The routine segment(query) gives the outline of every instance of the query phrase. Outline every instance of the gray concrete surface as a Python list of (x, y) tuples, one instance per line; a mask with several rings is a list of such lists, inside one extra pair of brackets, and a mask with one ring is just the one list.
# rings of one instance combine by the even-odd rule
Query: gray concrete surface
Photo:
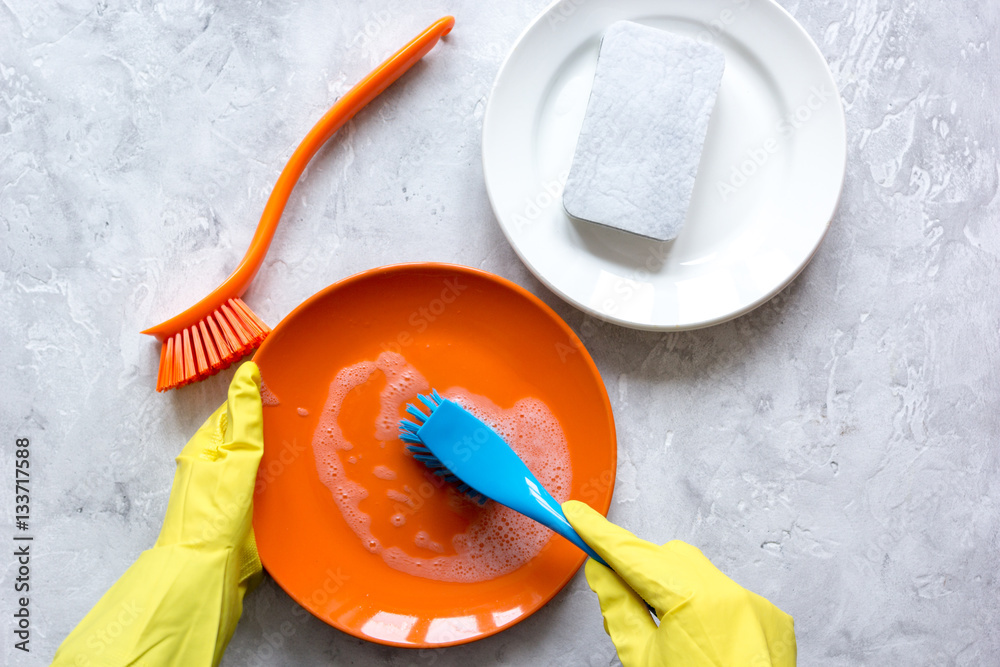
[[(61, 640), (158, 533), (174, 469), (173, 456), (224, 395), (231, 371), (179, 392), (154, 393), (157, 346), (138, 331), (194, 302), (235, 267), (284, 159), (329, 104), (385, 55), (441, 14), (453, 13), (460, 23), (445, 45), (347, 127), (322, 151), (298, 188), (263, 268), (246, 299), (272, 325), (317, 289), (362, 269), (409, 260), (451, 261), (494, 271), (535, 291), (581, 333), (605, 380), (617, 418), (621, 457), (611, 519), (652, 540), (679, 538), (697, 545), (726, 573), (795, 615), (801, 665), (997, 665), (1000, 643), (998, 402), (1000, 398), (1000, 245), (998, 185), (999, 6), (990, 0), (907, 2), (901, 0), (781, 1), (817, 42), (833, 69), (848, 117), (848, 170), (841, 207), (815, 259), (793, 284), (761, 308), (728, 324), (690, 333), (644, 333), (595, 322), (547, 291), (518, 261), (492, 215), (483, 184), (479, 142), (487, 93), (506, 51), (547, 0), (487, 3), (468, 0), (221, 3), (3, 0), (0, 4), (0, 427), (4, 479), (12, 479), (14, 437), (32, 441), (32, 653), (12, 649), (13, 558), (0, 556), (0, 634), (5, 665), (46, 665)], [(309, 618), (277, 647), (273, 638), (295, 603), (270, 580), (249, 597), (225, 665), (608, 665), (617, 661), (582, 573), (552, 603), (509, 631), (463, 647), (420, 653), (367, 644)], [(13, 545), (13, 487), (0, 492), (0, 540)]]

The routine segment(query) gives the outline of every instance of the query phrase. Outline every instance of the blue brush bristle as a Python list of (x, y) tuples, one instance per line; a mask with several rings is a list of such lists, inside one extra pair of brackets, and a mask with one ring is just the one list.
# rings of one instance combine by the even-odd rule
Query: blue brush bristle
[[(400, 420), (399, 428), (400, 434), (399, 439), (408, 444), (406, 448), (414, 457), (434, 473), (453, 485), (462, 493), (480, 505), (485, 504), (487, 498), (465, 483), (452, 473), (448, 469), (421, 440), (418, 434), (418, 429), (431, 417), (412, 404), (407, 404), (406, 412), (415, 418), (416, 422), (405, 419)], [(420, 402), (433, 414), (443, 399), (436, 390), (432, 390), (430, 396), (418, 395)]]
[(412, 404), (407, 404), (406, 411), (408, 413), (416, 419), (418, 424), (421, 425), (426, 422), (429, 417), (425, 414), (422, 411)]
[(439, 404), (440, 403), (436, 401), (430, 396), (426, 396), (418, 394), (419, 400), (431, 411), (431, 415), (435, 411)]

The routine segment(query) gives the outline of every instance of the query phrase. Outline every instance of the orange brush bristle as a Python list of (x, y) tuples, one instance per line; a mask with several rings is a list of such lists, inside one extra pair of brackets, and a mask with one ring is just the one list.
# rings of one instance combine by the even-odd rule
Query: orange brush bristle
[(228, 367), (256, 348), (272, 330), (239, 298), (233, 298), (202, 320), (164, 340), (162, 345), (157, 385), (157, 391), (161, 392), (198, 381)]

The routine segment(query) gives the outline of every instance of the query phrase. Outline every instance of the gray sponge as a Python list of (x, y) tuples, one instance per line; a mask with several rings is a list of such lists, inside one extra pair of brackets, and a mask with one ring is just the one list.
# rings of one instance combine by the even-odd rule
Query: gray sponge
[(671, 33), (626, 21), (612, 23), (603, 36), (592, 92), (563, 196), (564, 207), (570, 216), (662, 241), (675, 239), (686, 218), (709, 122), (725, 66), (725, 58), (720, 48)]

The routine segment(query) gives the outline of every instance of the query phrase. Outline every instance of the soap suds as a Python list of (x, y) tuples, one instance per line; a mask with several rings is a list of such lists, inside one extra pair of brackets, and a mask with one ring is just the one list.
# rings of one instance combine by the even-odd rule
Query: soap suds
[(387, 490), (387, 496), (391, 499), (395, 501), (404, 503), (408, 503), (410, 499), (405, 493), (402, 493), (393, 489)]
[(440, 553), (443, 553), (444, 549), (442, 545), (432, 540), (426, 531), (419, 531), (416, 535), (414, 541), (416, 545), (422, 548)]
[(274, 394), (266, 384), (262, 380), (260, 387), (260, 392), (262, 404), (266, 406), (276, 406), (280, 404), (278, 397)]
[(396, 472), (386, 466), (382, 465), (377, 465), (373, 470), (373, 474), (377, 477), (384, 480), (392, 480), (396, 479)]
[(300, 407), (297, 410), (298, 415), (302, 417), (305, 417), (309, 415), (309, 413), (307, 409)]
[[(408, 456), (398, 438), (398, 424), (404, 405), (431, 388), (426, 379), (398, 353), (383, 352), (376, 361), (364, 361), (341, 370), (334, 378), (312, 442), (319, 477), (328, 489), (350, 528), (369, 551), (380, 556), (389, 566), (415, 576), (453, 582), (487, 581), (515, 570), (537, 555), (553, 534), (550, 530), (506, 507), (489, 500), (483, 508), (451, 488), (447, 499), (456, 516), (471, 516), (466, 528), (452, 535), (449, 544), (436, 541), (425, 531), (418, 531), (410, 548), (403, 544), (383, 545), (373, 532), (371, 516), (360, 508), (369, 493), (367, 488), (347, 477), (342, 458), (356, 465), (362, 455), (344, 435), (338, 420), (347, 394), (381, 372), (385, 380), (374, 428), (379, 447), (399, 447), (401, 457)], [(458, 387), (441, 393), (460, 404), (495, 429), (517, 453), (558, 502), (568, 499), (572, 476), (567, 442), (557, 419), (543, 402), (533, 398), (523, 398), (506, 410), (487, 399)], [(392, 527), (402, 528), (410, 518), (435, 510), (425, 502), (440, 491), (427, 480), (415, 488), (399, 481), (400, 487), (386, 491), (399, 510), (388, 519)], [(380, 464), (371, 471), (378, 479), (395, 481), (396, 471)], [(388, 540), (387, 533), (377, 531)]]

